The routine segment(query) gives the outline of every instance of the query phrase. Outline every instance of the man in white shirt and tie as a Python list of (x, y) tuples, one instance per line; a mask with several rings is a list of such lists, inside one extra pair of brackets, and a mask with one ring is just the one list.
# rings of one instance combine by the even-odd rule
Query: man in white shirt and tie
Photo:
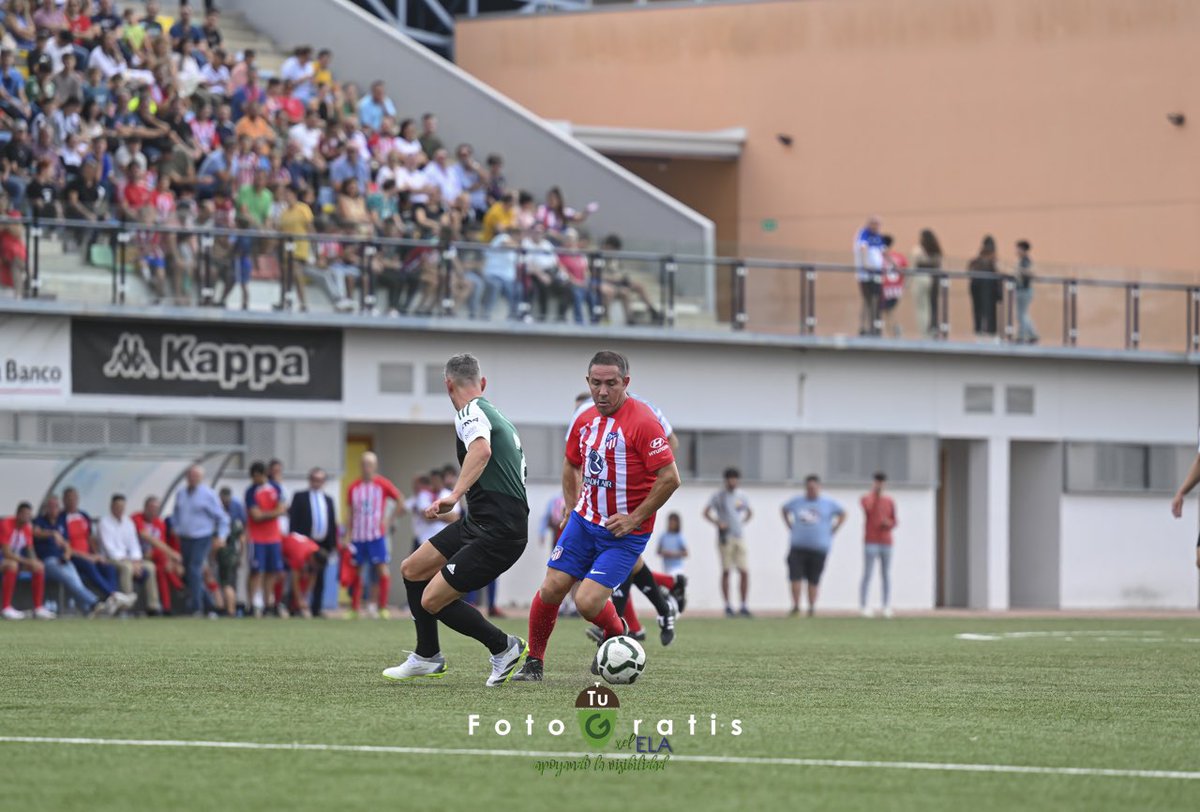
[(161, 614), (161, 605), (156, 577), (155, 565), (144, 558), (136, 527), (131, 518), (125, 515), (126, 499), (122, 494), (113, 494), (110, 503), (110, 512), (99, 520), (99, 537), (104, 554), (112, 565), (117, 568), (120, 592), (132, 593), (135, 580), (143, 586), (148, 614), (155, 615)]
[(320, 616), (325, 580), (325, 563), (336, 549), (338, 534), (337, 520), (334, 500), (323, 490), (326, 483), (326, 474), (322, 468), (313, 468), (308, 475), (308, 490), (297, 492), (290, 503), (288, 517), (291, 530), (315, 540), (321, 548), (321, 555), (315, 557), (316, 574), (311, 603), (311, 611), (314, 616)]

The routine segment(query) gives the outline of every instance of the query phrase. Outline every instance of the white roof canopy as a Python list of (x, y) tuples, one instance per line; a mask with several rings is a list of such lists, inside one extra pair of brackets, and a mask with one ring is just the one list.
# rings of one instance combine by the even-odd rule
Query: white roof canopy
[(606, 155), (727, 160), (735, 160), (740, 157), (747, 135), (746, 128), (732, 128), (705, 132), (582, 125), (561, 121), (551, 123), (596, 151)]

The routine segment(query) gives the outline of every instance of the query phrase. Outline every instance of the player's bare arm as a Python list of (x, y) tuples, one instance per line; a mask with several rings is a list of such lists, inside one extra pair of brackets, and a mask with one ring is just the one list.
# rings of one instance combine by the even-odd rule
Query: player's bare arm
[(655, 471), (656, 479), (644, 501), (630, 514), (612, 514), (605, 522), (605, 526), (615, 537), (622, 537), (634, 531), (658, 511), (681, 484), (681, 480), (676, 463), (672, 462)]
[(480, 436), (475, 438), (468, 447), (457, 482), (450, 495), (438, 499), (425, 510), (426, 519), (433, 519), (454, 509), (463, 496), (481, 477), (492, 455), (491, 445), (485, 437)]
[(787, 528), (791, 530), (793, 526), (793, 522), (791, 513), (786, 509), (781, 510), (782, 517)]
[(581, 478), (581, 466), (575, 465), (568, 459), (564, 459), (564, 464), (562, 476), (562, 486), (565, 508), (559, 524), (560, 529), (565, 527), (572, 509), (578, 501)]
[[(1200, 455), (1196, 456), (1183, 482), (1176, 493), (1172, 501), (1172, 514), (1177, 518), (1182, 517), (1183, 504), (1184, 500), (1200, 481)], [(1200, 560), (1198, 560), (1198, 566), (1200, 566)]]

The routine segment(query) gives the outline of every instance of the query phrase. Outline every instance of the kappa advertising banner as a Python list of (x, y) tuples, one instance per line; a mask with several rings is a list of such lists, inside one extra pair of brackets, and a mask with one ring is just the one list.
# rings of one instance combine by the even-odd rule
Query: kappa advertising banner
[(74, 393), (148, 396), (258, 398), (305, 400), (340, 400), (342, 396), (342, 334), (340, 330), (245, 326), (229, 324), (163, 324), (76, 319), (71, 322), (71, 365)]
[(63, 397), (69, 394), (71, 382), (69, 363), (69, 322), (65, 318), (0, 315), (0, 396), (29, 397)]

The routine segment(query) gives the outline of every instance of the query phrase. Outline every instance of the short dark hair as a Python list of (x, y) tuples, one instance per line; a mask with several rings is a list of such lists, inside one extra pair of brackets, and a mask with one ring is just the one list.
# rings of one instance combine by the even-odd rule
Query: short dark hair
[(276, 458), (271, 458), (267, 464), (268, 468), (278, 465), (283, 468), (283, 463), (280, 459)]
[(621, 354), (614, 351), (603, 350), (596, 353), (589, 362), (588, 369), (589, 373), (592, 368), (599, 365), (608, 366), (616, 366), (622, 378), (628, 376), (629, 372), (629, 365), (627, 359)]
[(882, 471), (876, 471), (873, 475), (873, 480), (879, 482), (883, 482), (887, 480), (887, 476), (886, 472)]
[(266, 464), (260, 460), (252, 462), (249, 471), (251, 477), (261, 474), (266, 475)]
[(218, 496), (232, 496), (232, 489), (228, 486), (224, 486), (219, 489)]
[(457, 476), (459, 472), (458, 466), (449, 463), (443, 466), (442, 471), (443, 476), (449, 474)]
[(120, 493), (114, 493), (111, 497), (110, 504), (114, 504), (119, 501), (126, 501), (126, 497)]
[(443, 469), (439, 468), (434, 468), (426, 475), (422, 475), (427, 479), (434, 477), (443, 477)]
[(894, 239), (892, 235), (888, 234), (881, 235), (881, 241), (885, 247), (890, 247), (894, 243)]
[(724, 470), (723, 474), (723, 478), (727, 479), (732, 478), (741, 478), (740, 470), (735, 467), (729, 467)]
[(605, 249), (617, 251), (621, 250), (623, 244), (621, 238), (616, 234), (609, 234), (604, 237), (601, 243), (601, 247)]
[(575, 399), (576, 406), (586, 401), (591, 400), (591, 396), (589, 392), (584, 392), (577, 395)]
[(1017, 242), (1016, 245), (1017, 248), (1023, 251), (1031, 251), (1031, 245), (1029, 241), (1022, 239)]
[(24, 510), (32, 512), (33, 508), (32, 504), (28, 501), (24, 501), (17, 504), (16, 512), (19, 513)]
[(815, 474), (810, 474), (806, 476), (804, 481), (806, 485), (812, 483), (820, 483), (821, 481), (819, 476)]
[(534, 197), (529, 191), (520, 191), (518, 195), (518, 201), (519, 205), (523, 205), (534, 202)]

